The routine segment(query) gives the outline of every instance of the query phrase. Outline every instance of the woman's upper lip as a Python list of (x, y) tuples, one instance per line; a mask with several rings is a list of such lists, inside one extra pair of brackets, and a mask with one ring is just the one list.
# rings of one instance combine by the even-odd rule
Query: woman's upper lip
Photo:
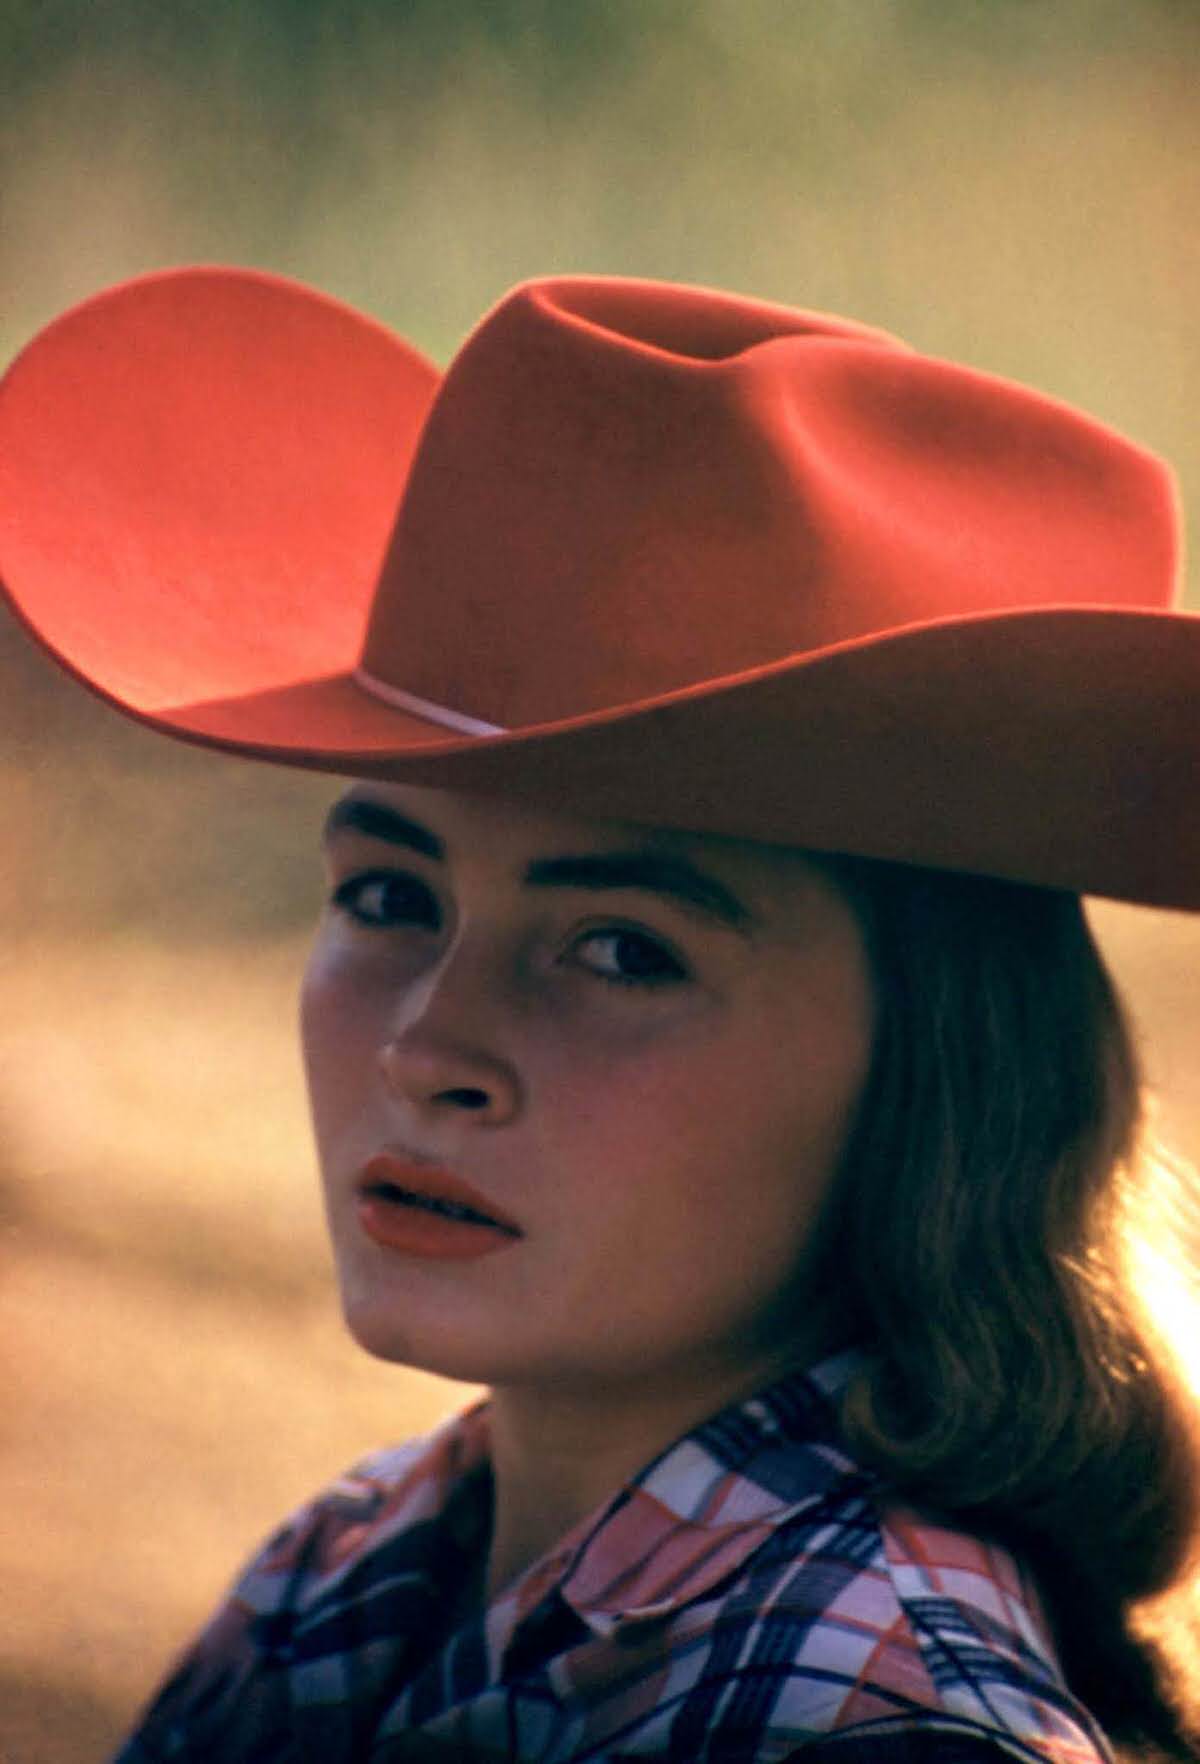
[(438, 1165), (415, 1160), (402, 1153), (380, 1152), (370, 1159), (361, 1171), (357, 1185), (360, 1192), (382, 1187), (393, 1187), (415, 1194), (468, 1207), (515, 1235), (524, 1235), (519, 1225), (499, 1208), (491, 1199), (455, 1173)]

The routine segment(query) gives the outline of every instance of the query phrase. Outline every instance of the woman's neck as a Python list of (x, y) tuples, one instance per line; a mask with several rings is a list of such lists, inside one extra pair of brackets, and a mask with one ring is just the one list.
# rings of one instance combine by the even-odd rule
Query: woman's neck
[(642, 1379), (613, 1387), (502, 1386), (492, 1389), (490, 1410), (494, 1502), (485, 1594), (489, 1602), (666, 1448), (711, 1415), (818, 1356), (797, 1356), (794, 1345), (789, 1357), (765, 1356), (759, 1363), (688, 1381), (677, 1374), (661, 1383)]

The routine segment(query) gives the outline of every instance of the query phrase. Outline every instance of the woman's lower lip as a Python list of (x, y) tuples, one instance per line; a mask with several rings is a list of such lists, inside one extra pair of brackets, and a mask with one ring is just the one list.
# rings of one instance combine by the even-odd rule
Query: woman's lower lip
[(480, 1258), (520, 1241), (519, 1237), (499, 1227), (454, 1219), (376, 1191), (363, 1191), (357, 1196), (357, 1216), (364, 1233), (382, 1247), (428, 1259), (443, 1260), (467, 1260)]

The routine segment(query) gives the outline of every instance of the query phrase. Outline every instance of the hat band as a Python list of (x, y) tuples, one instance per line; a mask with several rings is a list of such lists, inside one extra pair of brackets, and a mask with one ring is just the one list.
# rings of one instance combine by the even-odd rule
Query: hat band
[(389, 704), (459, 733), (482, 736), (507, 733), (502, 726), (474, 718), (428, 700), (378, 679), (360, 665), (354, 669), (354, 681), (373, 696)]

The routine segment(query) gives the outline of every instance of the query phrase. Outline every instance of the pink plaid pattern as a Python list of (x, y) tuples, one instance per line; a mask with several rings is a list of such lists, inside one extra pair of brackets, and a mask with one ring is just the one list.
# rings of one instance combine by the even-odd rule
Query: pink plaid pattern
[(855, 1361), (843, 1355), (721, 1411), (674, 1445), (525, 1573), (481, 1615), (454, 1621), (455, 1596), (485, 1544), (490, 1513), (489, 1408), (480, 1402), (424, 1439), (372, 1456), (295, 1515), (260, 1552), (152, 1704), (117, 1764), (397, 1764), (401, 1760), (679, 1760), (691, 1764), (773, 1764), (797, 1754), (849, 1764), (977, 1764), (1006, 1757), (1034, 1764), (1100, 1764), (1111, 1757), (1097, 1726), (1064, 1685), (1033, 1587), (1011, 1555), (902, 1505), (849, 1457), (837, 1434), (836, 1398)]

